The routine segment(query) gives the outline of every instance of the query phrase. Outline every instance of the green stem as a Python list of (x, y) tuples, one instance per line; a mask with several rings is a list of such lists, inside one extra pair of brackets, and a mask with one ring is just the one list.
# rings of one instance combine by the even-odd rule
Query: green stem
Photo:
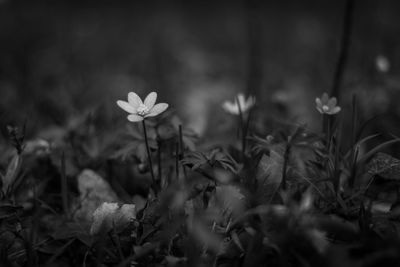
[(65, 160), (65, 156), (64, 152), (62, 152), (61, 163), (61, 188), (62, 204), (65, 217), (69, 218), (68, 198), (68, 185), (66, 171)]
[(331, 131), (331, 116), (326, 114), (323, 114), (323, 132), (325, 136), (326, 140), (326, 147), (329, 152), (330, 147)]
[(287, 167), (288, 165), (290, 152), (291, 146), (290, 140), (289, 139), (284, 153), (283, 164), (282, 171), (282, 175), (281, 188), (284, 190), (286, 190), (287, 184)]
[(158, 171), (158, 181), (160, 184), (160, 186), (163, 186), (162, 177), (162, 169), (161, 152), (162, 144), (161, 140), (158, 140), (158, 146), (157, 155)]
[(175, 160), (176, 176), (176, 180), (179, 181), (179, 142), (176, 142), (175, 149)]
[(236, 97), (236, 99), (239, 111), (239, 126), (241, 130), (241, 134), (242, 148), (242, 152), (243, 160), (245, 159), (246, 143), (246, 129), (245, 129), (243, 113), (242, 108), (239, 101), (238, 97)]
[(153, 167), (151, 154), (148, 142), (147, 130), (146, 129), (145, 120), (142, 120), (143, 129), (144, 133), (146, 148), (148, 157), (149, 165), (150, 170), (152, 179), (153, 186), (157, 185), (156, 184), (156, 182)]
[[(180, 147), (179, 158), (181, 161), (184, 157), (184, 151), (185, 149), (183, 141), (183, 134), (182, 125), (179, 125), (179, 145)], [(182, 165), (182, 167), (184, 175), (185, 180), (187, 180), (187, 174), (186, 169), (184, 165)]]

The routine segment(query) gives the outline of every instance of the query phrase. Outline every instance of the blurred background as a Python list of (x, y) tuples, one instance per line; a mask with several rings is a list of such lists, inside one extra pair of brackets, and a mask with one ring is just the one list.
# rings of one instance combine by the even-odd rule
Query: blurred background
[[(115, 105), (116, 100), (125, 99), (129, 91), (134, 91), (143, 97), (153, 90), (159, 92), (159, 102), (167, 102), (185, 122), (199, 133), (204, 135), (214, 124), (219, 126), (222, 100), (231, 99), (239, 90), (256, 96), (259, 111), (272, 119), (282, 118), (306, 123), (316, 130), (320, 124), (320, 117), (315, 108), (315, 97), (331, 90), (339, 52), (346, 1), (313, 0), (259, 1), (251, 0), (229, 1), (28, 1), (0, 0), (0, 126), (27, 123), (27, 134), (33, 135), (50, 126), (64, 126), (71, 117), (99, 108), (109, 121), (124, 119), (126, 114)], [(395, 134), (400, 108), (397, 104), (400, 85), (398, 78), (400, 50), (400, 2), (395, 0), (354, 0), (349, 52), (341, 87), (342, 93), (339, 105), (349, 110), (352, 95), (357, 92), (361, 119), (380, 114), (389, 114), (386, 122), (378, 121), (374, 127), (385, 128)]]

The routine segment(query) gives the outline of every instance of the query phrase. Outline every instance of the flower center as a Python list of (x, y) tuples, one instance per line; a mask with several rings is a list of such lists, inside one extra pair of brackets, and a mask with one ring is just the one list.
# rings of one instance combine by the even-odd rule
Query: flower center
[(141, 116), (144, 116), (148, 114), (149, 112), (149, 108), (143, 104), (141, 104), (137, 109), (137, 114)]
[(327, 105), (323, 105), (322, 108), (323, 111), (325, 112), (329, 111), (329, 107)]

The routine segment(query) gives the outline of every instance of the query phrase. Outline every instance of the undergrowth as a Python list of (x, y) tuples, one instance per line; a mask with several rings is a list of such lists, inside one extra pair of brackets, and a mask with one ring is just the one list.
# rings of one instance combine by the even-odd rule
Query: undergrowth
[[(322, 114), (323, 127), (321, 132), (311, 132), (305, 125), (285, 124), (271, 132), (266, 133), (257, 116), (263, 116), (262, 107), (254, 106), (255, 100), (247, 102), (238, 98), (225, 110), (238, 120), (238, 129), (233, 129), (227, 140), (233, 140), (229, 145), (212, 142), (207, 136), (200, 138), (183, 124), (180, 118), (170, 110), (155, 117), (144, 118), (143, 123), (127, 122), (125, 127), (106, 129), (101, 111), (75, 118), (59, 131), (53, 132), (51, 140), (24, 137), (24, 126), (8, 126), (8, 139), (1, 143), (0, 266), (296, 266), (398, 266), (400, 255), (398, 193), (400, 160), (380, 151), (400, 140), (396, 137), (373, 148), (368, 143), (380, 134), (365, 136), (365, 122), (358, 121), (356, 97), (350, 115), (336, 109), (336, 102), (316, 107)], [(342, 116), (351, 117), (353, 128), (342, 129)]]

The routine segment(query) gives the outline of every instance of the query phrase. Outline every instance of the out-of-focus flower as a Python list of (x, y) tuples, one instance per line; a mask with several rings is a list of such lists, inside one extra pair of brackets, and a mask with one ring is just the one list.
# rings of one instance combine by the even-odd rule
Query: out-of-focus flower
[(129, 121), (134, 122), (138, 122), (143, 120), (148, 117), (152, 117), (156, 116), (165, 111), (168, 107), (168, 103), (161, 103), (155, 104), (157, 97), (157, 92), (152, 92), (148, 94), (143, 102), (140, 97), (134, 92), (130, 92), (128, 95), (128, 102), (120, 100), (117, 101), (117, 105), (124, 110), (129, 113), (128, 117), (127, 117)]
[(337, 106), (337, 101), (336, 97), (331, 97), (330, 99), (327, 93), (323, 93), (322, 97), (321, 98), (317, 97), (315, 100), (316, 104), (316, 108), (321, 114), (325, 114), (332, 115), (336, 114), (341, 111), (341, 107)]
[(244, 94), (243, 93), (239, 93), (233, 102), (229, 101), (225, 101), (222, 105), (222, 106), (225, 111), (234, 115), (239, 115), (241, 110), (242, 113), (245, 113), (251, 109), (255, 104), (255, 97), (253, 96), (249, 96), (246, 101)]
[(136, 209), (134, 204), (124, 204), (120, 206), (116, 203), (104, 202), (94, 211), (93, 216), (93, 220), (90, 231), (91, 235), (95, 235), (101, 232), (105, 233), (114, 228), (114, 227), (119, 230), (128, 224), (132, 220), (136, 218)]
[(378, 55), (376, 58), (375, 63), (376, 67), (379, 72), (385, 73), (389, 71), (390, 69), (390, 62), (386, 56), (382, 55)]

